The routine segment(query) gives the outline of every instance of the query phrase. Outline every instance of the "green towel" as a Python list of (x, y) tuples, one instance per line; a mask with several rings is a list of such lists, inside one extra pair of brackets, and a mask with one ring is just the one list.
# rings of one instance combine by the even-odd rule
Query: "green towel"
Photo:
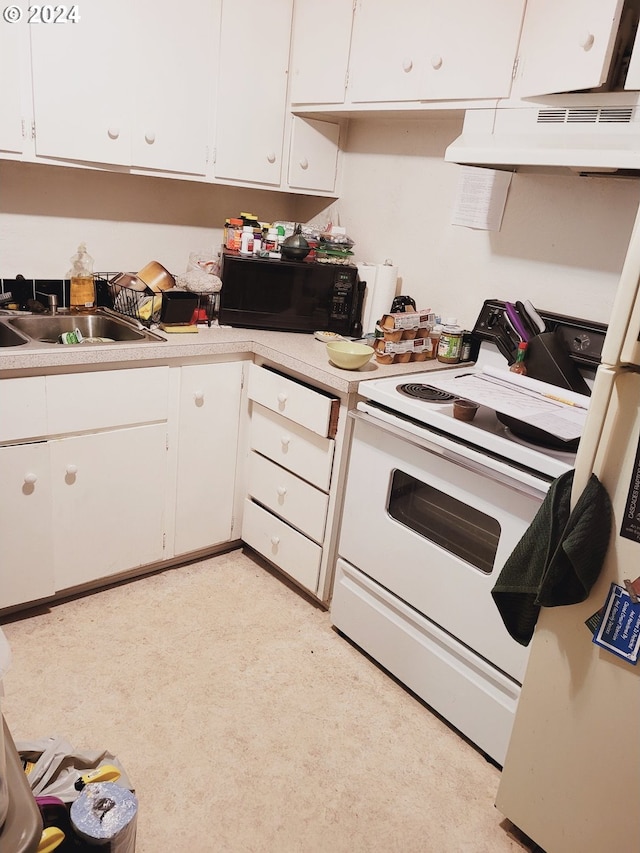
[(555, 480), (531, 524), (505, 563), (493, 588), (492, 595), (505, 625), (511, 636), (525, 647), (530, 642), (541, 606), (549, 607), (574, 604), (586, 599), (601, 570), (609, 542), (611, 526), (611, 505), (608, 494), (596, 476), (592, 474), (574, 509), (570, 512), (570, 499), (574, 473), (573, 469)]

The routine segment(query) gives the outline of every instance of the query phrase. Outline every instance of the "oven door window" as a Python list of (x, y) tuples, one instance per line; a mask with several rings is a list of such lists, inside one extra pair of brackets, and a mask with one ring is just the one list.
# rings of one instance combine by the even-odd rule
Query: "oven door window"
[(391, 517), (452, 554), (462, 559), (484, 573), (489, 574), (493, 571), (501, 530), (499, 522), (481, 511), (395, 468), (392, 477), (387, 509)]

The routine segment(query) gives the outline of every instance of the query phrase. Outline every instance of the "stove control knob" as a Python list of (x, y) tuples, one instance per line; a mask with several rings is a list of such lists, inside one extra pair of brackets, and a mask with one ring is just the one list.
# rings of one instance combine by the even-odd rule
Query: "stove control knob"
[(583, 333), (581, 334), (577, 334), (573, 337), (572, 342), (573, 350), (579, 352), (583, 352), (588, 351), (591, 347), (591, 340), (588, 334)]

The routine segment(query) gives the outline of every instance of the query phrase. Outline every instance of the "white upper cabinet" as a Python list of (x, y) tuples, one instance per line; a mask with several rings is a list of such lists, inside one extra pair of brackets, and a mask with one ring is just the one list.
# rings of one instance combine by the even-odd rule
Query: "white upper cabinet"
[(205, 175), (207, 160), (207, 148), (211, 134), (220, 22), (220, 0), (183, 0), (175, 9), (159, 6), (156, 0), (135, 0), (139, 38), (140, 60), (135, 81), (132, 132), (132, 166)]
[[(290, 68), (290, 100), (292, 104), (342, 104), (345, 98), (353, 13), (353, 4), (344, 0), (295, 0), (292, 39), (292, 50)], [(318, 37), (321, 32), (327, 33), (327, 39)], [(330, 38), (330, 51), (326, 40)]]
[(214, 176), (219, 179), (279, 186), (281, 181), (287, 90), (287, 80), (293, 0), (269, 0), (269, 4), (243, 6), (228, 0), (223, 0), (218, 85)]
[(348, 99), (353, 102), (389, 102), (497, 98), (509, 96), (524, 7), (524, 0), (486, 0), (482, 3), (472, 0), (399, 0), (392, 4), (382, 4), (374, 0), (358, 0), (354, 21), (349, 68)]
[(34, 108), (36, 132), (35, 151), (37, 156), (205, 175), (207, 160), (207, 147), (212, 101), (218, 17), (215, 0), (183, 0), (179, 13), (160, 9), (150, 0), (95, 0), (79, 7), (81, 19), (77, 24), (31, 25), (31, 38)]
[(528, 0), (521, 37), (517, 74), (514, 81), (513, 96), (530, 97), (539, 95), (568, 92), (600, 87), (608, 77), (624, 0)]
[(625, 84), (625, 89), (630, 90), (640, 90), (640, 26), (636, 33), (634, 44), (629, 63)]
[(24, 135), (29, 111), (25, 108), (24, 77), (24, 60), (28, 53), (28, 25), (24, 17), (19, 23), (0, 22), (0, 151), (19, 154), (23, 151)]
[(38, 156), (103, 163), (124, 166), (130, 163), (131, 149), (132, 75), (137, 64), (132, 29), (126, 23), (131, 21), (130, 3), (126, 0), (95, 0), (80, 7), (81, 18), (80, 22), (51, 25), (31, 25), (31, 42), (34, 106), (36, 130), (35, 151)]
[(288, 184), (290, 188), (333, 193), (336, 186), (340, 131), (340, 125), (334, 122), (309, 119), (293, 116), (292, 120), (288, 180)]

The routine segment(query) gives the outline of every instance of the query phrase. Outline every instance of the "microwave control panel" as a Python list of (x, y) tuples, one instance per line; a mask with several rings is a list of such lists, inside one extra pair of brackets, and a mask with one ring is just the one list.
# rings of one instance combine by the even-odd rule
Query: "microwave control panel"
[(346, 320), (350, 319), (354, 298), (355, 278), (352, 272), (336, 270), (333, 282), (330, 312), (330, 318), (333, 320)]

